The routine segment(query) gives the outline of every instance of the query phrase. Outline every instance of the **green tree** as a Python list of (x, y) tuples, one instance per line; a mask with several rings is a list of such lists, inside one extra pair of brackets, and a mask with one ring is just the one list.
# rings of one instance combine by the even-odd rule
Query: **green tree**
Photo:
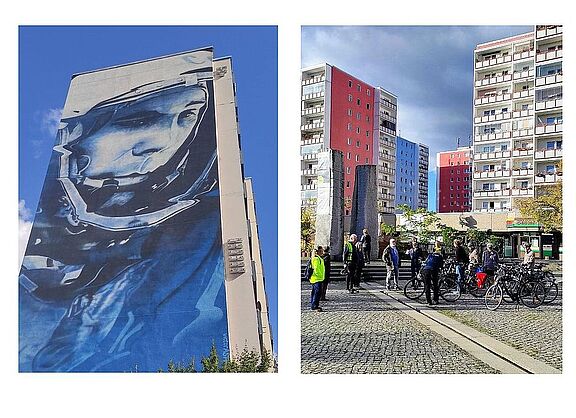
[(301, 210), (301, 252), (312, 252), (314, 246), (315, 236), (315, 212), (311, 208), (307, 207), (303, 207)]
[(542, 186), (538, 188), (539, 194), (533, 198), (525, 198), (516, 200), (516, 206), (519, 210), (522, 217), (534, 220), (541, 226), (545, 232), (556, 231), (561, 231), (563, 222), (562, 189), (562, 183), (558, 183), (550, 186)]
[(401, 212), (404, 218), (404, 222), (396, 228), (396, 230), (401, 240), (408, 240), (414, 237), (416, 237), (422, 242), (428, 243), (437, 239), (441, 234), (441, 226), (440, 219), (435, 212), (429, 211), (423, 208), (415, 209), (417, 210), (411, 209), (408, 205), (402, 204), (397, 207)]

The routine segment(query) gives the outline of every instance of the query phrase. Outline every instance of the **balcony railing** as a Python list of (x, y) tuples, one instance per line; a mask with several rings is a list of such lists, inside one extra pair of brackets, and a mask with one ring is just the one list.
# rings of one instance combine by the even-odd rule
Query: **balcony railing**
[(479, 60), (476, 62), (475, 67), (477, 69), (482, 68), (486, 68), (491, 66), (498, 65), (510, 62), (512, 61), (512, 56), (510, 55), (506, 55), (504, 56), (499, 56), (494, 58)]
[(532, 156), (533, 154), (533, 149), (517, 148), (519, 149), (513, 149), (512, 152), (512, 157), (523, 157)]
[(478, 87), (492, 85), (501, 83), (505, 82), (509, 82), (513, 79), (511, 74), (505, 74), (507, 75), (502, 75), (494, 77), (486, 78), (479, 80), (475, 81), (475, 86)]
[(538, 184), (551, 184), (556, 183), (562, 181), (562, 175), (560, 174), (537, 174), (534, 178), (535, 183)]
[(500, 208), (483, 208), (479, 207), (473, 210), (476, 212), (489, 213), (498, 213), (507, 212), (510, 210), (507, 206)]
[(390, 193), (380, 193), (379, 195), (382, 200), (384, 200), (395, 201), (395, 195)]
[(552, 84), (561, 83), (563, 80), (563, 74), (561, 73), (557, 73), (557, 74), (538, 77), (535, 80), (535, 85), (538, 87)]
[(394, 175), (395, 174), (395, 170), (390, 168), (380, 167), (378, 167), (378, 172), (380, 172), (382, 174)]
[(562, 49), (556, 49), (551, 51), (537, 52), (536, 55), (536, 62), (541, 62), (555, 59), (563, 57), (563, 53)]
[(562, 98), (558, 98), (556, 99), (546, 100), (542, 101), (538, 101), (535, 103), (535, 107), (536, 111), (538, 111), (552, 109), (558, 108), (563, 106), (563, 102)]
[(498, 121), (510, 119), (512, 117), (512, 113), (510, 112), (506, 112), (502, 113), (491, 115), (476, 117), (474, 119), (474, 123), (481, 123)]
[(377, 179), (377, 185), (380, 187), (394, 187), (394, 182), (393, 182), (386, 180), (381, 179)]
[(511, 173), (512, 172), (508, 169), (503, 169), (505, 170), (482, 171), (478, 171), (474, 172), (473, 177), (474, 179), (487, 178), (509, 177)]
[(301, 113), (302, 116), (314, 115), (323, 114), (324, 112), (324, 106), (314, 106), (316, 107), (307, 108), (302, 110)]
[(309, 190), (316, 190), (317, 188), (317, 187), (316, 183), (311, 183), (313, 184), (308, 184), (302, 185), (301, 189), (302, 191)]
[(318, 158), (318, 154), (316, 153), (309, 153), (301, 155), (301, 160), (310, 161), (317, 160)]
[(535, 133), (536, 135), (543, 134), (555, 133), (559, 133), (563, 131), (563, 127), (562, 123), (558, 123), (554, 124), (541, 124), (537, 125), (535, 129)]
[(513, 77), (514, 81), (524, 80), (525, 79), (529, 78), (533, 78), (535, 73), (533, 68), (528, 70), (522, 71), (516, 71), (513, 73)]
[(534, 49), (530, 49), (528, 50), (520, 51), (513, 54), (513, 59), (516, 60), (521, 60), (529, 58), (534, 57), (535, 53), (535, 51)]
[(323, 75), (319, 76), (317, 76), (303, 80), (302, 79), (302, 84), (303, 86), (306, 85), (314, 84), (320, 82), (325, 81), (325, 76)]
[(391, 121), (389, 122), (396, 123), (397, 121), (398, 120), (394, 117), (386, 114), (382, 112), (379, 112), (379, 117), (384, 120)]
[(536, 38), (538, 39), (563, 33), (563, 27), (560, 25), (551, 25), (540, 28), (537, 28), (536, 33)]
[(534, 115), (534, 110), (532, 109), (527, 109), (523, 110), (517, 110), (512, 112), (512, 117), (515, 118), (520, 118), (529, 117)]
[(533, 135), (534, 131), (534, 129), (532, 128), (527, 128), (523, 129), (517, 129), (512, 131), (512, 136), (513, 138), (517, 138), (522, 137), (529, 136)]
[(318, 136), (315, 136), (310, 138), (306, 137), (307, 138), (301, 138), (301, 146), (306, 145), (310, 145), (322, 143), (324, 142), (324, 136), (322, 135)]
[(474, 156), (474, 160), (490, 160), (495, 159), (510, 158), (511, 154), (511, 151), (497, 151), (493, 152), (483, 152), (475, 153)]
[(534, 173), (534, 169), (532, 168), (513, 168), (512, 171), (512, 176), (532, 176)]
[(525, 188), (513, 188), (511, 191), (511, 195), (514, 196), (526, 196), (533, 195), (533, 187), (529, 187)]
[(324, 97), (325, 94), (323, 90), (322, 92), (312, 93), (304, 95), (302, 95), (302, 100), (306, 100), (320, 98)]
[(526, 98), (534, 96), (534, 88), (528, 88), (530, 89), (514, 92), (513, 95), (513, 99), (517, 99)]
[(510, 189), (500, 189), (498, 190), (480, 190), (474, 191), (473, 196), (474, 198), (491, 197), (505, 197), (510, 195)]
[(397, 109), (397, 105), (396, 105), (393, 103), (385, 100), (381, 100), (379, 103), (385, 107), (395, 110)]
[(477, 141), (488, 141), (504, 139), (510, 138), (512, 136), (512, 132), (510, 131), (502, 131), (497, 133), (481, 134), (477, 134), (474, 136), (474, 140)]
[(317, 170), (315, 169), (303, 169), (305, 170), (301, 170), (301, 175), (304, 176), (316, 176), (317, 174)]
[(389, 134), (390, 135), (396, 135), (396, 131), (382, 126), (379, 126), (380, 132)]
[(535, 160), (536, 159), (542, 159), (561, 158), (563, 154), (563, 153), (561, 148), (557, 149), (545, 150), (537, 150), (534, 155)]
[(483, 96), (476, 99), (475, 98), (474, 104), (477, 105), (482, 105), (501, 102), (503, 101), (507, 101), (511, 100), (513, 94), (509, 93), (505, 93), (507, 94), (492, 94)]
[(324, 127), (324, 122), (320, 122), (318, 123), (311, 123), (304, 125), (301, 126), (301, 131), (309, 131), (322, 130)]
[(394, 162), (395, 160), (395, 156), (391, 154), (379, 153), (379, 157), (381, 160)]
[(378, 211), (382, 213), (393, 214), (395, 213), (395, 208), (393, 205), (392, 207), (388, 206), (383, 206), (382, 202), (380, 199), (378, 202)]

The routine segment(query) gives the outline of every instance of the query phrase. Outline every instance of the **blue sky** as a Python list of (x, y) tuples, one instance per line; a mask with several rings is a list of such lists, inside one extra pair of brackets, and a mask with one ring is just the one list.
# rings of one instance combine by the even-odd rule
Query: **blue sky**
[(264, 267), (275, 350), (278, 346), (277, 236), (277, 32), (276, 27), (237, 26), (221, 27), (208, 26), (186, 27), (139, 26), (121, 27), (36, 26), (19, 28), (19, 188), (20, 241), (25, 239), (36, 209), (55, 136), (61, 111), (64, 105), (72, 74), (137, 61), (208, 46), (214, 46), (215, 57), (232, 56), (236, 84), (240, 129), (246, 176), (253, 178)]
[(532, 31), (534, 26), (303, 26), (302, 31), (302, 67), (324, 62), (332, 64), (370, 84), (382, 87), (398, 96), (398, 133), (405, 139), (426, 144), (430, 147), (429, 210), (435, 210), (436, 199), (435, 180), (436, 152), (456, 148), (456, 138), (461, 137), (460, 145), (466, 145), (472, 132), (473, 68), (473, 51), (476, 45), (489, 41)]

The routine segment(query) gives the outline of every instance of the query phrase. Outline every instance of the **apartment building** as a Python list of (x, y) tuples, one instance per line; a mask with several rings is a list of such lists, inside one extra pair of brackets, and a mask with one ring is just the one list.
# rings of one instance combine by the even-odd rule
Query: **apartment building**
[(562, 180), (561, 162), (562, 154), (562, 26), (536, 26), (533, 32), (481, 44), (476, 47), (474, 53), (474, 86), (473, 189), (472, 210), (487, 212), (505, 212), (513, 210), (518, 198), (534, 196), (541, 192), (543, 186), (554, 184)]
[(396, 199), (395, 203), (396, 209), (400, 204), (408, 205), (411, 209), (427, 208), (428, 188), (428, 161), (429, 151), (426, 145), (413, 142), (399, 136), (396, 137), (396, 174), (395, 178), (396, 186)]
[(455, 150), (445, 151), (437, 154), (437, 213), (462, 212), (470, 211), (472, 202), (471, 196), (472, 147), (459, 147)]
[(344, 222), (345, 228), (350, 225), (355, 177), (355, 170), (358, 165), (377, 165), (378, 207), (379, 213), (393, 214), (395, 202), (395, 146), (397, 107), (397, 97), (381, 88), (372, 86), (332, 65), (325, 63), (303, 69), (301, 73), (301, 200), (302, 207), (316, 207), (318, 197), (318, 186), (319, 178), (318, 173), (319, 153), (328, 150), (341, 151), (343, 158), (343, 178)]

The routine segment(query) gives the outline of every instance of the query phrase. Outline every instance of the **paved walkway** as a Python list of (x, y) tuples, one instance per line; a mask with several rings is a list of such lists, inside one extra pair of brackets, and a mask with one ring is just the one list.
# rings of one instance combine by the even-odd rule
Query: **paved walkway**
[[(522, 371), (511, 366), (502, 365), (503, 361), (480, 347), (473, 347), (469, 340), (429, 319), (396, 301), (391, 296), (402, 299), (403, 295), (397, 292), (384, 293), (378, 290), (379, 283), (367, 283), (359, 294), (350, 295), (346, 292), (344, 283), (338, 282), (330, 284), (328, 294), (329, 301), (323, 303), (324, 312), (310, 312), (309, 307), (310, 284), (302, 283), (302, 373), (516, 373)], [(500, 343), (502, 351), (516, 353), (517, 357), (532, 360), (526, 354), (535, 357), (532, 372), (552, 373), (561, 368), (561, 301), (549, 307), (532, 310), (525, 308), (515, 311), (507, 306), (495, 312), (488, 311), (466, 295), (462, 301), (454, 305), (442, 306), (433, 313), (444, 318), (446, 323), (452, 321), (478, 335), (490, 335), (487, 339), (495, 343)], [(547, 332), (541, 332), (545, 325)]]

